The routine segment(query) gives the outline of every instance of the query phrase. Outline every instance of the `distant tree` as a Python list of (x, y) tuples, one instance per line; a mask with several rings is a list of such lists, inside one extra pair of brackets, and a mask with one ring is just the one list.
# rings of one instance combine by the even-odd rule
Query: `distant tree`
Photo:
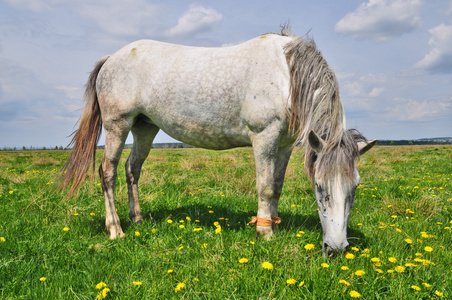
[(47, 149), (44, 145), (43, 150), (47, 150)]
[(26, 150), (26, 147), (24, 146), (23, 145), (22, 150)]
[(59, 150), (63, 150), (63, 146), (60, 145)]

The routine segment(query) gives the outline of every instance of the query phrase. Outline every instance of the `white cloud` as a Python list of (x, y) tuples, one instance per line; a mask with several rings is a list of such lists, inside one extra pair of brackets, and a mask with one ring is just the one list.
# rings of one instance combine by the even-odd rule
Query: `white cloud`
[(211, 8), (207, 8), (201, 5), (197, 4), (191, 4), (189, 8), (178, 20), (178, 24), (174, 27), (169, 30), (168, 33), (169, 36), (177, 36), (194, 34), (199, 32), (208, 30), (208, 29), (217, 24), (222, 20), (222, 14)]
[(421, 60), (414, 65), (419, 68), (424, 69), (433, 73), (452, 73), (452, 25), (450, 25), (442, 24), (429, 30), (429, 32), (432, 36), (429, 41), (429, 44), (431, 48), (430, 52)]
[(420, 15), (420, 9), (422, 5), (421, 0), (371, 0), (361, 4), (356, 11), (349, 13), (335, 24), (335, 31), (343, 34), (347, 34), (356, 39), (371, 38), (380, 41), (386, 41), (421, 27), (422, 23)]

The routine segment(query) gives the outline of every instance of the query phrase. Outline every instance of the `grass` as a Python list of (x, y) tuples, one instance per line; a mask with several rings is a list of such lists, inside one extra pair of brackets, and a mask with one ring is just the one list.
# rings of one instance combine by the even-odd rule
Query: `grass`
[[(127, 188), (123, 165), (129, 152), (123, 153), (116, 192), (118, 213), (127, 237), (110, 241), (104, 225), (104, 204), (98, 177), (93, 177), (94, 184), (86, 183), (76, 198), (66, 200), (55, 190), (58, 172), (68, 155), (66, 151), (0, 152), (0, 299), (92, 299), (105, 297), (109, 299), (350, 299), (354, 296), (364, 299), (431, 299), (452, 297), (451, 213), (452, 209), (451, 165), (452, 147), (408, 146), (404, 147), (376, 147), (362, 158), (358, 166), (362, 178), (349, 224), (350, 254), (332, 258), (323, 258), (321, 250), (322, 233), (313, 192), (303, 169), (300, 150), (296, 150), (289, 164), (279, 212), (282, 221), (276, 234), (270, 241), (254, 240), (254, 227), (245, 225), (256, 212), (257, 204), (252, 149), (240, 149), (218, 152), (196, 149), (170, 150), (152, 150), (144, 166), (139, 185), (144, 224), (132, 224), (128, 218)], [(263, 262), (270, 262), (272, 269), (263, 268)], [(304, 249), (309, 243), (315, 247), (310, 250)]]

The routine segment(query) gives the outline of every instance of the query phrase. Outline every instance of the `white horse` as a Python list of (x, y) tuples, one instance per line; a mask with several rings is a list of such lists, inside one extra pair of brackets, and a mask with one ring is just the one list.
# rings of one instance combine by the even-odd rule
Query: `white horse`
[(98, 61), (88, 80), (85, 95), (85, 105), (78, 129), (72, 138), (73, 149), (63, 169), (62, 187), (72, 185), (68, 195), (73, 194), (83, 181), (91, 164), (95, 169), (95, 152), (103, 123), (105, 131), (105, 151), (99, 171), (105, 198), (106, 214), (106, 226), (112, 239), (124, 236), (115, 207), (114, 194), (118, 162), (129, 131), (133, 134), (133, 146), (126, 164), (130, 217), (133, 222), (142, 222), (142, 217), (138, 197), (138, 182), (142, 165), (149, 153), (154, 138), (160, 129), (173, 138), (198, 147), (213, 149), (225, 149), (252, 145), (255, 157), (257, 190), (259, 195), (257, 215), (250, 224), (256, 224), (256, 236), (271, 237), (278, 222), (278, 205), (287, 165), (293, 148), (300, 143), (305, 147), (305, 166), (315, 189), (323, 231), (323, 251), (348, 249), (347, 226), (356, 188), (360, 182), (355, 163), (356, 158), (371, 148), (376, 141), (368, 143), (357, 131), (346, 130), (344, 114), (336, 78), (312, 40), (283, 34), (265, 34), (241, 44), (229, 47), (205, 48), (183, 46), (148, 40), (140, 40), (127, 45), (117, 52)]

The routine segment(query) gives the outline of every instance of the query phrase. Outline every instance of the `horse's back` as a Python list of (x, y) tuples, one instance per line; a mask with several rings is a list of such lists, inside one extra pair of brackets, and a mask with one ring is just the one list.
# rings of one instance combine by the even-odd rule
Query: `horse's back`
[(289, 87), (289, 74), (283, 48), (290, 38), (277, 35), (265, 35), (241, 44), (229, 47), (211, 48), (183, 46), (147, 40), (137, 41), (126, 46), (110, 57), (101, 70), (98, 80), (98, 92), (102, 115), (120, 115), (134, 117), (142, 114), (151, 122), (176, 139), (202, 147), (220, 149), (250, 145), (249, 133), (250, 127), (263, 126), (275, 118), (283, 118), (286, 112)]

